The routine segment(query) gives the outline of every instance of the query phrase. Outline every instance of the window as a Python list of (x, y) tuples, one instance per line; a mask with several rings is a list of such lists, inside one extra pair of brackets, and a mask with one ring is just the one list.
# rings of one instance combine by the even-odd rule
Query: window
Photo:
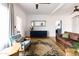
[(4, 4), (0, 3), (0, 50), (1, 50), (8, 47), (10, 43), (9, 36), (9, 9), (7, 4)]

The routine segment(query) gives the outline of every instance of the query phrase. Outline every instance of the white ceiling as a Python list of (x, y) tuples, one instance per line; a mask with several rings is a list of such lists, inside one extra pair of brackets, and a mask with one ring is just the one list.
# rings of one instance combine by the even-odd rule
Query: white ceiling
[(79, 6), (79, 3), (66, 3), (60, 4), (62, 3), (58, 3), (44, 4), (39, 4), (38, 10), (37, 8), (36, 10), (35, 3), (19, 3), (18, 5), (28, 14), (47, 14), (45, 15), (50, 14), (63, 14), (68, 13), (68, 14), (73, 12), (74, 8), (74, 6), (77, 6), (75, 5)]

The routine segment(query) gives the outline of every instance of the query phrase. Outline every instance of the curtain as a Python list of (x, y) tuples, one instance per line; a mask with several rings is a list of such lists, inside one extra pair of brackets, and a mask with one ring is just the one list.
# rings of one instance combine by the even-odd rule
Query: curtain
[(9, 25), (10, 29), (9, 27), (10, 32), (9, 32), (11, 37), (11, 35), (14, 35), (14, 7), (13, 3), (9, 3), (9, 7), (10, 13), (9, 12), (10, 16), (10, 20)]
[(0, 3), (0, 50), (4, 50), (2, 49), (9, 47), (11, 44), (9, 37), (9, 8), (8, 7), (10, 6), (6, 3)]

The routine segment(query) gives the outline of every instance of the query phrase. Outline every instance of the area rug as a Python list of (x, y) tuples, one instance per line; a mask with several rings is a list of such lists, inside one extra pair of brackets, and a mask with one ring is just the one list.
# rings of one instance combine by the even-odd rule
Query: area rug
[(63, 56), (63, 54), (57, 50), (59, 48), (55, 48), (55, 46), (53, 44), (53, 40), (48, 38), (32, 38), (32, 40), (31, 38), (32, 42), (31, 46), (28, 47), (28, 49), (26, 49), (26, 55), (29, 56)]

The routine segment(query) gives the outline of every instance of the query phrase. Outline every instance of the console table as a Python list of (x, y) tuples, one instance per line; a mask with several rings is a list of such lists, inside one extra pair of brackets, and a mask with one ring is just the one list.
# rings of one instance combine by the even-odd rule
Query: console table
[(30, 31), (30, 37), (41, 37), (39, 38), (43, 37), (47, 37), (47, 31)]

